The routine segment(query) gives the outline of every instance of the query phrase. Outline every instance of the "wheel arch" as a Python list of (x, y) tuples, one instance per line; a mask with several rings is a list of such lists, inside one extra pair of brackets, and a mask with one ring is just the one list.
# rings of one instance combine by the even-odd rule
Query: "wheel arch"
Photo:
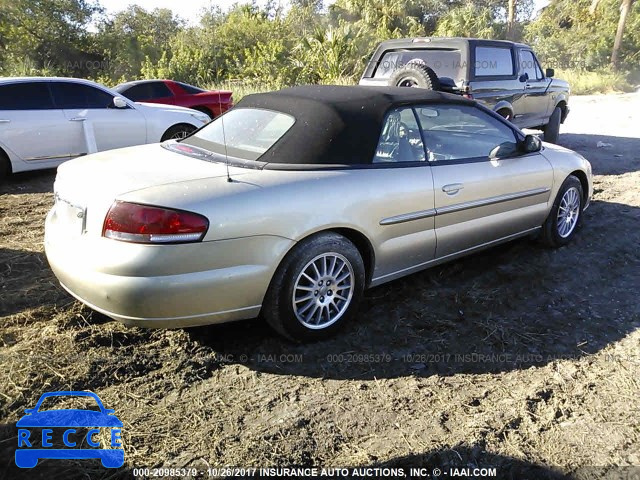
[(161, 137), (161, 141), (165, 141), (165, 138), (169, 132), (173, 129), (177, 127), (186, 126), (192, 128), (197, 131), (198, 127), (188, 122), (180, 122), (170, 126), (162, 133)]
[(581, 170), (576, 170), (571, 172), (569, 176), (575, 176), (580, 182), (582, 187), (583, 193), (583, 201), (586, 205), (589, 195), (589, 184), (587, 176), (585, 172)]
[(500, 114), (501, 111), (508, 111), (512, 120), (514, 117), (514, 113), (513, 106), (508, 102), (503, 100), (503, 101), (498, 102), (493, 109), (496, 113)]

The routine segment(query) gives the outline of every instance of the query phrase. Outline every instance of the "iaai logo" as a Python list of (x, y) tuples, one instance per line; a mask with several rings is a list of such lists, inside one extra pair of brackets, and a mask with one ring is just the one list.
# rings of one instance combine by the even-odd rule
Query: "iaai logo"
[[(105, 468), (120, 468), (124, 462), (124, 451), (122, 447), (121, 436), (122, 423), (114, 414), (114, 410), (106, 409), (100, 399), (95, 393), (80, 391), (62, 391), (45, 393), (41, 396), (34, 408), (25, 410), (26, 414), (17, 422), (18, 432), (18, 447), (15, 453), (15, 464), (21, 468), (34, 468), (40, 459), (84, 459), (99, 458)], [(96, 402), (100, 410), (78, 409), (60, 409), (42, 410), (42, 404), (48, 397), (88, 397)], [(109, 430), (108, 441), (108, 449), (97, 438), (101, 433), (101, 429)], [(54, 428), (58, 437), (54, 436)]]

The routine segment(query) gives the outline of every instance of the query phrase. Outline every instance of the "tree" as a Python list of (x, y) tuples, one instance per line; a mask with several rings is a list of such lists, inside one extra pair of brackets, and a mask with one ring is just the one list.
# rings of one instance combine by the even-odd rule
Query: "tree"
[(513, 40), (514, 36), (514, 29), (516, 17), (516, 0), (508, 0), (507, 26), (507, 39)]
[(615, 37), (614, 44), (611, 56), (611, 66), (614, 70), (618, 70), (619, 66), (619, 54), (622, 41), (628, 16), (632, 6), (633, 0), (622, 0), (620, 7), (620, 15)]

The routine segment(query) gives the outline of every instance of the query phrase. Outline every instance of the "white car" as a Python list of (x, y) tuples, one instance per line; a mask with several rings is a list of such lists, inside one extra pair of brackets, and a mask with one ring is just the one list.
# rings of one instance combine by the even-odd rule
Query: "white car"
[(0, 179), (11, 173), (55, 167), (66, 160), (96, 152), (137, 145), (182, 138), (210, 121), (209, 116), (202, 112), (182, 107), (132, 102), (103, 86), (87, 80), (68, 78), (26, 77), (22, 78), (0, 78)]

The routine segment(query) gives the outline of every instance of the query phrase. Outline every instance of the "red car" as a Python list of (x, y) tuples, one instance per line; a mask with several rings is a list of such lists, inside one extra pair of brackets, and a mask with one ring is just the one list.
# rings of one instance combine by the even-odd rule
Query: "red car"
[(180, 82), (169, 80), (139, 80), (120, 84), (113, 89), (131, 101), (175, 105), (190, 108), (203, 112), (213, 118), (228, 110), (232, 105), (232, 92), (221, 90), (208, 91)]

